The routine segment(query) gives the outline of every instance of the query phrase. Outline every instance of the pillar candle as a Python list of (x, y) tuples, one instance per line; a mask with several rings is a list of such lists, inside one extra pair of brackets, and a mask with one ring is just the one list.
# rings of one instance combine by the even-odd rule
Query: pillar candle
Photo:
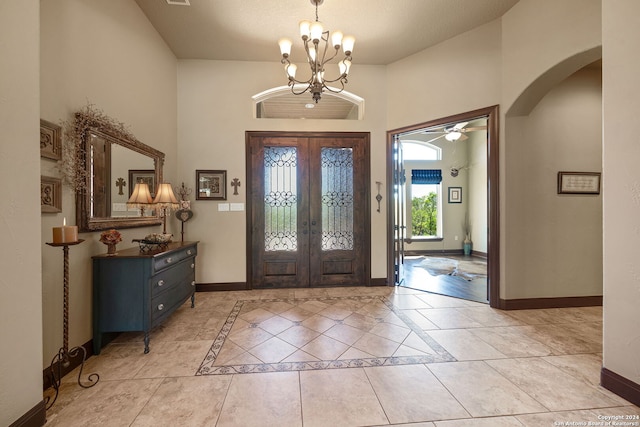
[(69, 243), (78, 241), (78, 230), (77, 226), (66, 226), (66, 218), (63, 218), (63, 227), (53, 227), (53, 243)]

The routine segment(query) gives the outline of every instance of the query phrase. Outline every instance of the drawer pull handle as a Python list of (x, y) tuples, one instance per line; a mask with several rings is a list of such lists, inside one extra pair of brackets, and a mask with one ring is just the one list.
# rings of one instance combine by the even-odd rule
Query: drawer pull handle
[(158, 282), (158, 286), (160, 287), (164, 285), (165, 281), (164, 283), (164, 280), (159, 280)]
[(195, 286), (196, 284), (195, 280), (194, 282), (193, 280), (191, 283), (192, 286)]
[(159, 304), (158, 306), (158, 310), (160, 311), (164, 309), (164, 304)]
[(187, 254), (190, 255), (192, 254), (192, 251), (191, 250), (187, 250)]
[(192, 270), (193, 269), (195, 268), (195, 264), (193, 262), (191, 265)]
[(165, 264), (166, 263), (168, 264), (172, 262), (172, 258), (168, 258), (165, 260)]

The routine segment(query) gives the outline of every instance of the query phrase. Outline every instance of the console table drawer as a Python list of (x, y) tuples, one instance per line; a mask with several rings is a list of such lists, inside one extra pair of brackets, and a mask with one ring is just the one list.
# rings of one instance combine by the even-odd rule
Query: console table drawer
[(152, 298), (159, 294), (175, 286), (181, 282), (189, 279), (189, 282), (195, 280), (195, 258), (189, 258), (191, 259), (186, 259), (175, 265), (171, 269), (167, 269), (151, 277)]
[(193, 292), (195, 287), (195, 282), (192, 286), (192, 281), (184, 280), (183, 281), (175, 283), (171, 288), (164, 292), (153, 298), (151, 302), (152, 327), (156, 326), (162, 320), (180, 306)]
[(193, 257), (197, 256), (197, 250), (195, 246), (193, 247), (185, 248), (181, 250), (175, 251), (168, 253), (159, 255), (154, 258), (153, 269), (155, 272), (159, 272), (172, 266), (178, 263), (186, 258)]

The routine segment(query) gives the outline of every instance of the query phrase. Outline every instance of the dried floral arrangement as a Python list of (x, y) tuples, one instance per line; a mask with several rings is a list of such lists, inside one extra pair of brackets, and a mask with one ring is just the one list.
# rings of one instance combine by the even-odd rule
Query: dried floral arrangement
[(118, 243), (122, 241), (121, 234), (121, 233), (114, 229), (109, 229), (111, 230), (104, 231), (101, 233), (99, 241), (103, 243), (109, 245)]
[(86, 155), (84, 139), (88, 128), (93, 128), (116, 137), (126, 139), (135, 139), (123, 123), (111, 118), (93, 104), (90, 103), (75, 113), (73, 121), (62, 121), (63, 135), (62, 159), (58, 163), (58, 167), (62, 176), (63, 183), (70, 186), (76, 191), (82, 191), (86, 189), (89, 177), (85, 163)]

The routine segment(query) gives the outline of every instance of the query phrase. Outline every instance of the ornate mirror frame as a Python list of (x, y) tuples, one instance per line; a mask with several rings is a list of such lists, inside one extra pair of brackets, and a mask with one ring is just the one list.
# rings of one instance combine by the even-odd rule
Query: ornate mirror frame
[[(76, 113), (76, 127), (75, 132), (80, 135), (79, 148), (79, 166), (81, 166), (84, 185), (76, 189), (76, 215), (79, 231), (84, 232), (97, 231), (114, 228), (128, 228), (158, 225), (162, 223), (161, 219), (157, 216), (141, 217), (91, 217), (91, 211), (92, 194), (90, 194), (91, 164), (90, 135), (93, 134), (104, 139), (110, 143), (115, 144), (146, 156), (153, 160), (156, 182), (163, 182), (163, 175), (164, 153), (149, 146), (139, 141), (123, 128), (104, 120), (94, 120), (81, 113)], [(111, 180), (109, 175), (106, 179)]]

